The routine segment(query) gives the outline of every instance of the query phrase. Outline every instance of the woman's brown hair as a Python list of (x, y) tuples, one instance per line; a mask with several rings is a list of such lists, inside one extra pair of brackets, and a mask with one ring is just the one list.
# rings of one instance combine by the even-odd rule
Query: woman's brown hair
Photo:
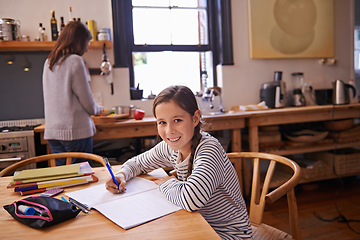
[(57, 62), (60, 64), (71, 54), (76, 54), (82, 56), (85, 52), (87, 48), (88, 44), (92, 37), (90, 32), (84, 24), (79, 21), (71, 21), (65, 26), (60, 35), (58, 39), (48, 57), (49, 64), (49, 68), (51, 71), (53, 67)]
[[(195, 97), (192, 91), (186, 86), (177, 85), (175, 86), (171, 86), (161, 91), (154, 100), (153, 105), (153, 114), (156, 118), (155, 110), (157, 105), (161, 103), (166, 103), (172, 101), (174, 102), (181, 108), (192, 116), (194, 116), (195, 112), (199, 110), (197, 102)], [(200, 131), (201, 129), (201, 120), (198, 124), (194, 129), (194, 134), (192, 139), (191, 150), (191, 155), (189, 160), (188, 171), (188, 176), (191, 174), (192, 170), (194, 157), (196, 148), (200, 141), (202, 136)]]

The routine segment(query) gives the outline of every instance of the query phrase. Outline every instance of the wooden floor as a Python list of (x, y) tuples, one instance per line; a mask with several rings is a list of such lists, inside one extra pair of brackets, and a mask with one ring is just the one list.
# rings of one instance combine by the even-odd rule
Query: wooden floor
[[(302, 236), (304, 240), (331, 240), (333, 239), (348, 240), (360, 239), (360, 176), (347, 178), (325, 181), (301, 185), (296, 188), (296, 195), (299, 213), (299, 219)], [(273, 204), (266, 207), (263, 222), (290, 233), (288, 221), (287, 205), (286, 198), (282, 198)], [(349, 222), (349, 226), (359, 233), (353, 232), (344, 222), (340, 222), (336, 220), (332, 221), (323, 221), (316, 217), (314, 213), (326, 220), (333, 219), (341, 215), (348, 220), (356, 220), (359, 222)]]

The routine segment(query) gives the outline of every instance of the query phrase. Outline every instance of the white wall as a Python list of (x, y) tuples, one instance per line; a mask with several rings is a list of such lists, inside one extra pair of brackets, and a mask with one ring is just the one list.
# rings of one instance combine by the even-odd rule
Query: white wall
[[(224, 104), (228, 110), (233, 105), (258, 103), (260, 86), (263, 82), (272, 81), (274, 71), (283, 71), (283, 80), (290, 86), (290, 73), (299, 71), (304, 72), (305, 76), (314, 88), (330, 88), (332, 80), (339, 79), (346, 81), (353, 77), (353, 7), (352, 0), (334, 0), (335, 20), (335, 57), (338, 63), (334, 66), (318, 64), (319, 59), (278, 59), (272, 60), (250, 59), (249, 44), (248, 0), (231, 0), (232, 16), (234, 59), (235, 65), (222, 67), (220, 78), (222, 83)], [(20, 20), (22, 34), (30, 36), (32, 41), (36, 36), (38, 23), (43, 22), (47, 30), (50, 31), (50, 11), (55, 9), (56, 17), (60, 22), (60, 16), (68, 17), (68, 7), (72, 6), (74, 17), (80, 17), (82, 21), (95, 20), (99, 28), (112, 28), (111, 5), (111, 0), (68, 0), (64, 1), (56, 0), (14, 0), (10, 1), (0, 0), (0, 18), (7, 17)], [(151, 115), (151, 101), (130, 101), (129, 90), (129, 70), (121, 67), (113, 70), (115, 94), (110, 96), (110, 87), (101, 76), (92, 76), (91, 86), (93, 93), (101, 93), (103, 98), (103, 104), (107, 109), (117, 105), (123, 105), (134, 104), (146, 110), (147, 115)], [(91, 50), (83, 56), (89, 67), (94, 68), (100, 66), (102, 54), (101, 50)], [(108, 50), (109, 59), (113, 64), (113, 52)]]
[(250, 59), (249, 40), (248, 1), (244, 0), (232, 0), (232, 22), (233, 28), (234, 66), (223, 66), (223, 74), (224, 84), (223, 89), (225, 93), (224, 100), (227, 107), (238, 104), (250, 104), (259, 102), (259, 90), (263, 82), (272, 81), (274, 71), (283, 71), (283, 79), (289, 87), (291, 83), (290, 76), (292, 72), (304, 72), (304, 75), (315, 88), (331, 88), (331, 82), (336, 79), (342, 79), (347, 82), (351, 76), (353, 70), (352, 49), (352, 35), (353, 28), (351, 19), (353, 16), (351, 8), (351, 4), (352, 0), (334, 0), (335, 30), (335, 57), (338, 61), (336, 66), (321, 65), (318, 63), (319, 59), (278, 59), (272, 60), (254, 59)]

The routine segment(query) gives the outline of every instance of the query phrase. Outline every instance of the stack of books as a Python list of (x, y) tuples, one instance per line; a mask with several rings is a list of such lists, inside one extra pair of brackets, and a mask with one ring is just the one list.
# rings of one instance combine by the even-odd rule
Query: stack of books
[(83, 184), (94, 182), (98, 182), (98, 178), (94, 175), (94, 171), (88, 162), (84, 162), (80, 163), (61, 166), (33, 169), (29, 169), (21, 171), (16, 171), (12, 179), (7, 188), (14, 188), (14, 192), (18, 192), (22, 195), (26, 195), (44, 192), (51, 189), (58, 188), (63, 188)]

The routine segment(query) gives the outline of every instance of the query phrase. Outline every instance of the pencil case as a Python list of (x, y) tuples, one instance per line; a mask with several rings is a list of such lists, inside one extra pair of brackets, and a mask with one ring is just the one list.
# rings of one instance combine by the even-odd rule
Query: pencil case
[[(4, 208), (13, 218), (22, 223), (33, 228), (43, 228), (57, 224), (70, 219), (74, 218), (78, 215), (81, 210), (76, 208), (73, 204), (54, 198), (43, 196), (35, 196), (33, 197), (29, 197), (3, 206)], [(32, 215), (28, 215), (20, 210), (24, 210), (24, 206), (29, 207), (36, 212), (29, 213)]]

